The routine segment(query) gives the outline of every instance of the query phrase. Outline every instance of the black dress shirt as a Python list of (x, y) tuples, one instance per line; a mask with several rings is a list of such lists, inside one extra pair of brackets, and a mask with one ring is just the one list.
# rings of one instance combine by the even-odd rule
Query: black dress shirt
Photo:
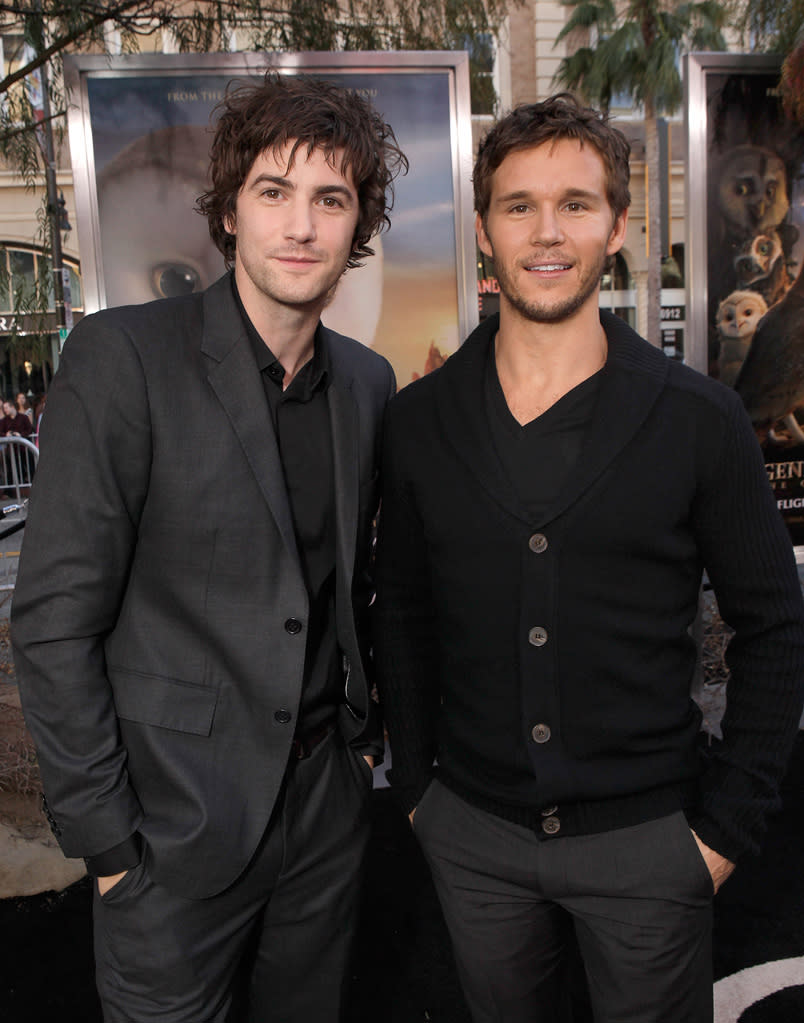
[(235, 295), (254, 353), (276, 434), (295, 531), (298, 551), (304, 573), (310, 604), (302, 695), (296, 734), (301, 736), (319, 729), (333, 717), (343, 694), (343, 676), (337, 642), (335, 615), (335, 521), (332, 440), (327, 394), (330, 372), (327, 345), (320, 326), (315, 333), (313, 357), (299, 370), (287, 388), (283, 389), (285, 371), (249, 319), (232, 278)]

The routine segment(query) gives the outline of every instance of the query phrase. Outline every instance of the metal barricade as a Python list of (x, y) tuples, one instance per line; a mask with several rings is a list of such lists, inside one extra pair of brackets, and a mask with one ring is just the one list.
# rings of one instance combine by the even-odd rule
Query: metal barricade
[(0, 593), (13, 591), (15, 586), (21, 543), (21, 533), (24, 528), (27, 510), (27, 499), (34, 476), (38, 458), (38, 449), (34, 443), (22, 437), (0, 437), (0, 588)]
[(0, 494), (4, 500), (13, 500), (18, 504), (27, 496), (33, 480), (39, 453), (35, 444), (22, 437), (6, 436), (0, 438)]

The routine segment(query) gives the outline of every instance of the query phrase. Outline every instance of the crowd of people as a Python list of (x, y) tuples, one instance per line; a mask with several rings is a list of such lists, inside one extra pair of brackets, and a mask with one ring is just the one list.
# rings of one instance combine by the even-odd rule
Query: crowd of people
[(14, 399), (10, 397), (3, 400), (2, 405), (3, 414), (0, 418), (0, 436), (9, 436), (20, 437), (36, 441), (37, 439), (46, 400), (46, 394), (31, 396), (20, 390)]

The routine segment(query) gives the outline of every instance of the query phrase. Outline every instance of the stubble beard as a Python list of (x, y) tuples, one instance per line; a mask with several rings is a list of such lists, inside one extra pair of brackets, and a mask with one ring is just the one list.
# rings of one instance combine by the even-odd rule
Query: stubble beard
[(535, 323), (551, 324), (563, 322), (577, 313), (597, 290), (605, 268), (608, 256), (604, 255), (600, 259), (597, 266), (582, 276), (579, 282), (578, 290), (572, 295), (554, 305), (527, 299), (516, 285), (513, 274), (509, 274), (507, 267), (497, 266), (497, 280), (502, 294), (510, 306), (524, 318)]
[(307, 285), (302, 281), (294, 282), (265, 268), (256, 267), (250, 275), (257, 288), (264, 296), (281, 305), (303, 309), (308, 309), (316, 307), (325, 308), (332, 300), (345, 271), (345, 263), (343, 268), (335, 278), (334, 271), (318, 280), (313, 286)]

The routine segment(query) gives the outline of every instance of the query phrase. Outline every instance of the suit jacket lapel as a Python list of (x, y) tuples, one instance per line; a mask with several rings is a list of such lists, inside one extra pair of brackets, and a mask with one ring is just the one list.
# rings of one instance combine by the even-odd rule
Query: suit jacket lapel
[[(357, 555), (357, 534), (360, 517), (360, 413), (354, 387), (354, 379), (344, 364), (337, 342), (333, 343), (332, 334), (328, 333), (331, 380), (327, 393), (333, 455), (334, 497), (336, 540), (336, 596), (335, 607), (338, 635), (343, 647), (348, 650), (359, 644), (355, 629), (355, 620), (352, 602), (352, 587)], [(367, 691), (362, 671), (354, 681), (348, 665), (345, 675), (347, 703), (352, 712), (363, 718), (368, 714)]]
[(355, 562), (359, 491), (359, 412), (349, 381), (344, 380), (335, 367), (338, 361), (331, 346), (330, 352), (333, 369), (333, 377), (327, 394), (332, 437), (334, 477), (334, 500), (336, 520), (336, 550), (340, 568), (346, 572), (345, 578), (351, 578), (352, 567)]
[(228, 274), (207, 290), (204, 297), (204, 331), (201, 350), (211, 361), (208, 380), (228, 416), (288, 550), (300, 566), (291, 511), (287, 495), (278, 445), (263, 388), (241, 317), (233, 296)]

